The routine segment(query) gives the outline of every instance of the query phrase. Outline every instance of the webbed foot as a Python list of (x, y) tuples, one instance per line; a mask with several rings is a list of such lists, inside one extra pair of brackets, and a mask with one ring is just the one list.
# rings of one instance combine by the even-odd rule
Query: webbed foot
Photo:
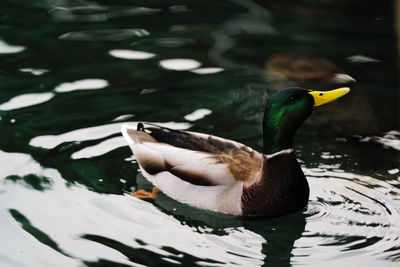
[(161, 191), (161, 190), (156, 187), (155, 186), (152, 190), (152, 192), (148, 192), (144, 190), (139, 190), (131, 194), (129, 194), (139, 199), (156, 199), (158, 195)]

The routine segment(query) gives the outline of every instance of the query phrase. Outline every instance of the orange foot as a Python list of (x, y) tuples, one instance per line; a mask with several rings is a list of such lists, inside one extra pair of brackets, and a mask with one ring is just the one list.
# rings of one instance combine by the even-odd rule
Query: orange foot
[(161, 190), (156, 187), (155, 186), (152, 190), (152, 192), (148, 192), (144, 190), (140, 190), (133, 193), (131, 195), (139, 199), (156, 199), (158, 195), (161, 191)]

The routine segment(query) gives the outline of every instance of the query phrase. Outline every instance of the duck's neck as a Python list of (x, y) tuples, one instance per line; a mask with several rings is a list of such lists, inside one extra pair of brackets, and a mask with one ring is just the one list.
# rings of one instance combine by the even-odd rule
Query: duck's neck
[(263, 128), (263, 154), (269, 155), (285, 150), (293, 148), (293, 141), (295, 130), (290, 127), (285, 127), (285, 125), (282, 125), (282, 121), (279, 117), (271, 118), (267, 112), (264, 117)]
[(267, 159), (271, 159), (277, 156), (285, 154), (293, 153), (293, 149), (291, 148), (287, 149), (281, 150), (280, 151), (270, 154), (264, 154), (264, 155)]

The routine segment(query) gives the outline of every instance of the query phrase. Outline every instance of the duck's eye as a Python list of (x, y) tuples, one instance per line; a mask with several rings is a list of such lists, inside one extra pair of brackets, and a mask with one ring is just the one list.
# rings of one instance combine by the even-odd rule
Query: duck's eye
[(295, 96), (291, 96), (288, 100), (289, 105), (290, 104), (293, 104), (295, 102), (296, 98)]

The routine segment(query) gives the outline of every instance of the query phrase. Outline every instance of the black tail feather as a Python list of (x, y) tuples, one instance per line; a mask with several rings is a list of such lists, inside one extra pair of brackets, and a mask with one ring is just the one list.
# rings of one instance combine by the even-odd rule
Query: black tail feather
[(144, 131), (145, 129), (143, 123), (139, 122), (137, 126), (137, 131)]
[[(144, 124), (147, 125), (149, 125), (154, 127), (156, 128), (148, 128), (146, 129), (152, 130), (158, 129), (161, 130), (165, 130), (171, 132), (179, 133), (182, 134), (187, 135), (189, 134), (183, 131), (177, 130), (162, 126), (152, 123), (146, 122)], [(140, 128), (144, 131), (146, 128), (143, 126), (143, 123), (139, 123), (138, 125), (138, 129), (139, 131), (139, 126), (143, 128)]]

